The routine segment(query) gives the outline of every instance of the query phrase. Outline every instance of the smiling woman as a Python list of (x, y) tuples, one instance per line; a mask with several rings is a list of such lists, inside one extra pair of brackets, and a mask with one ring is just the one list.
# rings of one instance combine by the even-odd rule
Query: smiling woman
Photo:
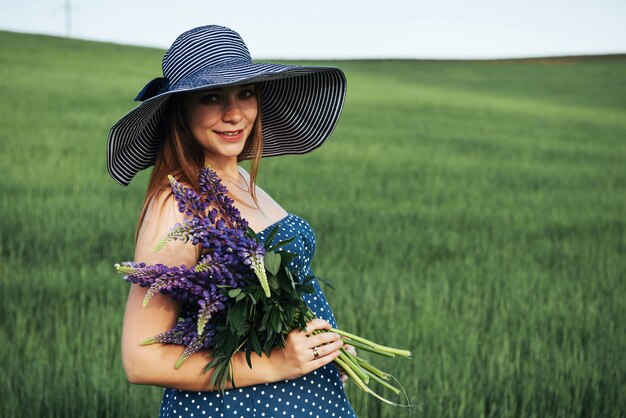
[[(163, 77), (153, 79), (137, 97), (142, 103), (112, 127), (109, 135), (108, 154), (109, 174), (120, 183), (126, 186), (138, 171), (154, 164), (136, 235), (135, 263), (193, 266), (197, 264), (201, 250), (189, 242), (172, 241), (156, 254), (152, 250), (172, 226), (185, 220), (169, 187), (168, 174), (198, 191), (199, 174), (206, 164), (211, 167), (228, 188), (237, 210), (262, 240), (270, 226), (276, 226), (279, 239), (294, 238), (285, 250), (304, 255), (297, 262), (297, 279), (301, 282), (312, 273), (310, 265), (315, 246), (314, 232), (306, 221), (287, 212), (254, 183), (260, 159), (266, 156), (309, 152), (321, 145), (329, 136), (338, 120), (345, 99), (345, 78), (339, 69), (331, 67), (309, 67), (252, 63), (247, 48), (237, 33), (221, 26), (205, 26), (183, 33), (173, 44), (163, 59)], [(141, 307), (148, 290), (135, 284), (131, 286), (125, 312), (122, 336), (122, 355), (125, 370), (130, 383), (165, 386), (160, 416), (192, 417), (195, 413), (210, 417), (292, 416), (345, 417), (355, 416), (341, 384), (345, 379), (331, 362), (337, 358), (343, 345), (339, 335), (333, 332), (316, 333), (337, 324), (319, 284), (313, 280), (314, 293), (303, 298), (319, 319), (309, 321), (305, 330), (295, 329), (288, 333), (285, 348), (276, 347), (269, 356), (252, 356), (250, 368), (241, 352), (232, 359), (232, 377), (238, 387), (229, 384), (222, 394), (211, 383), (212, 370), (203, 375), (201, 371), (211, 359), (211, 347), (207, 346), (191, 355), (180, 368), (173, 368), (185, 347), (173, 344), (141, 346), (140, 342), (170, 329), (181, 320), (197, 314), (166, 295), (155, 295), (147, 307)], [(238, 162), (252, 158), (251, 175), (238, 166)]]
[(192, 134), (204, 150), (205, 159), (228, 159), (240, 155), (253, 128), (257, 117), (258, 109), (258, 104), (255, 85), (246, 85), (242, 86), (232, 86), (216, 89), (187, 93), (183, 97), (184, 112), (188, 115), (188, 124)]

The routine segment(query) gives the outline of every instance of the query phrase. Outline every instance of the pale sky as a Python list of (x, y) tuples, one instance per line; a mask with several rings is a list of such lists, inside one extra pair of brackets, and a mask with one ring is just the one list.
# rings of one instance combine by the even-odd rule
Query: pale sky
[[(255, 59), (423, 58), (446, 59), (532, 57), (540, 56), (626, 53), (626, 0), (475, 0), (442, 0), (438, 1), (410, 0), (322, 0), (308, 1), (286, 0), (175, 0), (166, 2), (153, 0), (0, 0), (0, 30), (39, 33), (65, 36), (69, 30), (71, 37), (135, 45), (153, 46), (166, 49), (181, 32), (196, 26), (215, 23), (233, 28), (241, 34)], [(67, 19), (66, 6), (69, 2), (71, 19)]]

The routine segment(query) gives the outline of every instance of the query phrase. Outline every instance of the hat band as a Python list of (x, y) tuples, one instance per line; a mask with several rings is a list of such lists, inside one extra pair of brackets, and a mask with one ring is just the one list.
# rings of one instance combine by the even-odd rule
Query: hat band
[(144, 101), (164, 92), (169, 90), (169, 83), (167, 79), (163, 77), (159, 77), (152, 80), (147, 84), (143, 88), (134, 99), (136, 101)]

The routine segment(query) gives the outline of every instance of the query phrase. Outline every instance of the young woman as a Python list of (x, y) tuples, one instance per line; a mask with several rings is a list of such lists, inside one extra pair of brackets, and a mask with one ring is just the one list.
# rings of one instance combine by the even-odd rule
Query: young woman
[[(108, 144), (108, 169), (113, 179), (126, 186), (138, 171), (154, 164), (136, 236), (135, 261), (148, 264), (195, 265), (200, 254), (197, 247), (177, 241), (170, 242), (157, 253), (151, 252), (159, 240), (176, 223), (184, 220), (169, 189), (168, 174), (196, 189), (199, 170), (208, 163), (226, 186), (241, 214), (262, 240), (272, 227), (279, 225), (279, 237), (297, 237), (287, 248), (302, 255), (294, 261), (304, 276), (311, 273), (310, 266), (315, 247), (313, 231), (307, 222), (286, 211), (255, 183), (261, 156), (305, 153), (317, 148), (327, 139), (337, 122), (345, 97), (345, 77), (339, 69), (328, 67), (308, 67), (253, 63), (244, 42), (236, 32), (220, 26), (204, 26), (182, 33), (163, 57), (163, 77), (151, 81), (136, 98), (143, 102), (112, 127)], [(141, 304), (147, 289), (131, 285), (124, 318), (122, 340), (123, 364), (130, 383), (165, 386), (161, 410), (161, 417), (312, 417), (349, 417), (355, 415), (346, 398), (339, 372), (331, 362), (337, 357), (342, 343), (336, 333), (311, 334), (314, 330), (335, 327), (335, 320), (318, 283), (314, 281), (315, 293), (304, 298), (319, 318), (308, 323), (306, 331), (294, 330), (288, 335), (285, 349), (274, 349), (270, 357), (252, 355), (252, 369), (241, 354), (233, 359), (233, 375), (238, 388), (230, 388), (222, 395), (210, 386), (211, 372), (202, 375), (202, 370), (211, 357), (210, 349), (193, 354), (178, 370), (173, 367), (185, 347), (174, 345), (139, 346), (140, 341), (169, 329), (179, 318), (180, 306), (166, 295), (156, 295), (144, 309)], [(251, 159), (250, 174), (238, 166), (239, 161)]]

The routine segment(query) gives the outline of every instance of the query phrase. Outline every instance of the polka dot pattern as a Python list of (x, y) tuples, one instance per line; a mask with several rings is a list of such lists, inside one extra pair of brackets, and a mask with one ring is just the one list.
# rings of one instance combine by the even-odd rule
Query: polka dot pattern
[[(178, 418), (199, 417), (214, 418), (287, 417), (296, 418), (357, 417), (346, 397), (336, 366), (331, 363), (298, 379), (258, 385), (225, 391), (223, 395), (218, 392), (192, 392), (173, 389), (165, 389), (162, 400), (160, 418)], [(298, 272), (299, 281), (308, 275), (312, 275), (311, 261), (315, 251), (315, 238), (312, 228), (306, 221), (295, 215), (291, 214), (257, 234), (262, 241), (277, 224), (279, 229), (275, 242), (295, 237), (293, 241), (282, 249), (301, 255), (292, 261), (290, 267)], [(315, 293), (302, 296), (308, 305), (317, 316), (326, 320), (335, 327), (336, 321), (318, 282), (313, 280)]]

